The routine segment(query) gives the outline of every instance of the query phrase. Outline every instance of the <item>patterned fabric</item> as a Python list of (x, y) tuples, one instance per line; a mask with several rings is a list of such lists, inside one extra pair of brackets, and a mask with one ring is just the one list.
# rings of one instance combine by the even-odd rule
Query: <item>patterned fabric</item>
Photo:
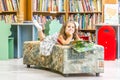
[(51, 52), (54, 45), (57, 43), (58, 33), (55, 33), (55, 34), (48, 36), (41, 42), (40, 43), (40, 54), (47, 56), (50, 55)]
[(53, 49), (50, 55), (48, 56), (44, 56), (46, 55), (39, 54), (39, 46), (40, 42), (39, 41), (33, 42), (35, 41), (27, 41), (24, 43), (24, 47), (23, 52), (24, 52), (23, 59), (23, 63), (29, 65), (35, 65), (41, 67), (47, 68), (58, 71), (64, 74), (81, 73), (100, 73), (104, 72), (104, 50), (103, 46), (98, 45), (94, 45), (94, 50), (87, 51), (85, 52), (81, 52), (79, 53), (75, 51), (72, 48), (71, 50), (71, 46), (67, 46), (57, 45), (53, 46)]

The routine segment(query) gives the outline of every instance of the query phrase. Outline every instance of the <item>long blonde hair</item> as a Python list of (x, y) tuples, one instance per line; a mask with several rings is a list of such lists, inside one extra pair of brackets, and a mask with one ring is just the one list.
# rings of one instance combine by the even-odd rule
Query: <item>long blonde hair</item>
[(60, 31), (59, 35), (63, 35), (63, 38), (66, 39), (67, 39), (67, 36), (65, 32), (66, 27), (68, 23), (73, 23), (75, 27), (75, 32), (73, 34), (73, 39), (75, 40), (79, 38), (75, 35), (78, 33), (78, 29), (74, 21), (70, 20), (68, 21), (62, 25), (62, 27)]

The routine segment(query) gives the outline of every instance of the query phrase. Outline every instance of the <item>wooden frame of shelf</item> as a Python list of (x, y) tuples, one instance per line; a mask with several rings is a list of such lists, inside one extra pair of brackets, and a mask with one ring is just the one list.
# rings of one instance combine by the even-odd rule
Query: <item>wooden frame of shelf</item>
[(102, 11), (98, 11), (92, 12), (93, 11), (90, 11), (86, 12), (67, 12), (70, 14), (79, 14), (77, 13), (84, 14), (90, 14), (97, 13), (101, 13), (102, 15)]
[(34, 10), (33, 15), (37, 14), (41, 15), (42, 14), (44, 16), (53, 16), (53, 17), (61, 15), (65, 15), (67, 13), (63, 12), (43, 12), (39, 11), (35, 11)]
[(44, 14), (42, 15), (46, 14), (50, 15), (55, 14), (53, 15), (58, 14), (65, 14), (67, 12), (56, 12), (58, 11), (51, 12), (53, 11), (49, 12), (45, 11), (44, 12), (40, 11), (33, 11), (33, 14)]
[(88, 32), (95, 33), (95, 29), (91, 29), (87, 30), (77, 30), (80, 32)]
[(43, 11), (45, 12), (41, 11), (33, 11), (33, 13), (37, 13), (46, 14), (65, 14), (67, 12), (62, 12), (54, 11), (48, 12), (50, 11)]
[(3, 11), (1, 12), (0, 13), (1, 14), (17, 14), (17, 11)]

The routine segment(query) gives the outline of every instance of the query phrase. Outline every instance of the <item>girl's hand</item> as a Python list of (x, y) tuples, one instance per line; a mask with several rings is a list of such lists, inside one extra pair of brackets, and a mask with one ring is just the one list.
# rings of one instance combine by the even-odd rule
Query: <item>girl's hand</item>
[(73, 33), (69, 32), (66, 32), (67, 37), (73, 37)]

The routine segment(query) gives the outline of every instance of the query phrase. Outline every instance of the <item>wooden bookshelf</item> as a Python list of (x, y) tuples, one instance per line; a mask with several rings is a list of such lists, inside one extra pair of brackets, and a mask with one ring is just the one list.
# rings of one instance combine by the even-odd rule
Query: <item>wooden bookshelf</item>
[(82, 32), (83, 36), (87, 34), (89, 34), (87, 35), (91, 38), (89, 39), (94, 39), (90, 41), (96, 42), (94, 40), (96, 39), (92, 37), (94, 36), (92, 35), (95, 35), (95, 24), (103, 23), (103, 18), (102, 20), (103, 16), (103, 12), (102, 14), (103, 8), (102, 10), (103, 4), (103, 0), (75, 0), (77, 1), (73, 0), (68, 0), (68, 5), (69, 3), (68, 8), (68, 18), (66, 19), (73, 20), (74, 20), (78, 22), (80, 26), (79, 27), (79, 32)]
[[(22, 16), (24, 22), (25, 21), (30, 21), (32, 20), (32, 16), (35, 14), (41, 14), (50, 15), (54, 16), (52, 15), (58, 15), (56, 16), (61, 15), (65, 15), (65, 21), (68, 20), (70, 14), (95, 14), (100, 13), (102, 16), (102, 22), (105, 22), (103, 21), (104, 15), (103, 17), (104, 12), (103, 7), (104, 9), (104, 4), (113, 4), (118, 3), (118, 0), (93, 0), (92, 1), (101, 1), (101, 6), (102, 4), (101, 9), (102, 7), (101, 11), (89, 11), (79, 12), (81, 11), (76, 12), (72, 11), (72, 12), (69, 11), (70, 7), (69, 5), (70, 5), (70, 0), (63, 0), (64, 2), (60, 5), (64, 5), (64, 11), (40, 11), (38, 10), (34, 11), (32, 7), (33, 7), (34, 3), (32, 2), (35, 0), (1, 0), (0, 3), (1, 5), (2, 3), (2, 1), (7, 1), (3, 3), (7, 3), (3, 6), (7, 6), (5, 5), (9, 6), (7, 10), (0, 10), (0, 14), (2, 15), (3, 14), (16, 14), (18, 16)], [(20, 1), (18, 2), (17, 2), (19, 10), (17, 9), (18, 10), (14, 10), (14, 8), (12, 9), (11, 5), (10, 7), (11, 3), (13, 6), (12, 2), (9, 1)], [(76, 1), (88, 2), (89, 4), (89, 1), (90, 1), (92, 0), (77, 0)], [(40, 1), (47, 1), (51, 2), (49, 1), (55, 1), (53, 0), (37, 0)], [(71, 0), (71, 1), (75, 1), (75, 0)], [(47, 5), (46, 3), (45, 6)], [(20, 18), (22, 17), (17, 17)]]
[(17, 22), (17, 16), (19, 8), (19, 1), (17, 0), (0, 0), (0, 20), (4, 20), (8, 23)]
[(79, 32), (86, 32), (95, 33), (95, 30), (93, 29), (94, 30), (90, 29), (92, 30), (88, 29), (90, 30), (79, 30)]
[[(32, 12), (33, 16), (41, 17), (39, 16), (43, 15), (41, 16), (47, 16), (54, 17), (52, 18), (58, 17), (62, 15), (62, 17), (64, 20), (65, 22), (67, 19), (67, 14), (68, 16), (67, 11), (67, 5), (66, 5), (68, 0), (42, 0), (38, 0), (38, 1), (37, 3), (37, 0), (33, 0), (32, 1), (32, 9), (33, 7)], [(40, 4), (39, 1), (42, 2)]]

